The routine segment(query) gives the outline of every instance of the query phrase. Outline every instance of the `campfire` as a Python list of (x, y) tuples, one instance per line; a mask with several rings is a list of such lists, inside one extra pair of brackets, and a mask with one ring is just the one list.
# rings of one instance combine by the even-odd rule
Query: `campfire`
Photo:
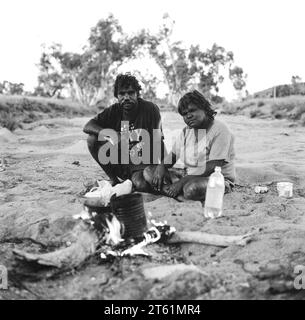
[[(146, 217), (142, 195), (138, 193), (131, 193), (130, 182), (125, 180), (121, 185), (114, 187), (106, 183), (99, 183), (97, 187), (90, 192), (84, 204), (83, 210), (78, 214), (74, 215), (73, 218), (79, 221), (71, 231), (76, 241), (60, 248), (52, 252), (44, 253), (30, 253), (22, 250), (14, 249), (13, 252), (16, 258), (28, 263), (57, 268), (72, 268), (77, 266), (90, 256), (98, 254), (101, 259), (105, 261), (110, 258), (141, 255), (145, 256), (151, 255), (145, 251), (145, 247), (151, 244), (156, 243), (174, 244), (181, 243), (193, 243), (225, 247), (232, 245), (244, 246), (252, 240), (254, 235), (261, 230), (252, 230), (248, 234), (227, 236), (216, 234), (211, 234), (199, 231), (178, 231), (173, 227), (168, 225), (167, 221), (157, 222), (152, 218), (152, 214), (148, 212), (149, 220)], [(107, 201), (100, 195), (105, 195)], [(102, 190), (105, 186), (108, 190)], [(118, 198), (116, 192), (121, 195)]]
[[(148, 245), (153, 243), (166, 241), (176, 232), (175, 228), (168, 225), (167, 221), (161, 222), (156, 222), (153, 218), (149, 222), (152, 226), (145, 232), (143, 234), (141, 238), (133, 239), (129, 238), (125, 239), (123, 238), (124, 230), (124, 225), (117, 218), (114, 214), (112, 214), (105, 218), (105, 223), (99, 221), (100, 225), (98, 227), (96, 224), (96, 217), (99, 213), (91, 212), (86, 206), (80, 215), (74, 215), (74, 218), (83, 220), (92, 225), (95, 225), (98, 231), (102, 226), (104, 233), (101, 242), (109, 246), (111, 249), (101, 252), (100, 256), (102, 259), (106, 259), (110, 256), (118, 257), (119, 256), (133, 256), (137, 255), (150, 256), (143, 248)], [(152, 213), (148, 212), (148, 213), (151, 217)]]
[[(144, 251), (144, 247), (152, 243), (168, 240), (177, 229), (168, 225), (167, 221), (161, 222), (157, 222), (152, 219), (147, 222), (151, 225), (150, 229), (146, 228), (146, 215), (144, 209), (142, 196), (136, 198), (131, 195), (130, 181), (128, 180), (113, 187), (106, 181), (97, 181), (98, 186), (91, 189), (85, 196), (88, 199), (97, 199), (94, 201), (85, 201), (83, 211), (79, 214), (74, 216), (75, 219), (81, 219), (93, 226), (98, 232), (102, 232), (101, 243), (111, 247), (100, 255), (103, 260), (110, 256), (132, 256), (137, 255), (150, 256)], [(137, 216), (134, 216), (138, 222), (139, 218), (145, 218), (145, 223), (137, 224), (132, 221), (124, 220), (122, 213), (124, 204), (121, 200), (118, 204), (107, 207), (110, 203), (114, 204), (113, 197), (117, 197), (118, 193), (120, 197), (126, 195), (130, 195), (126, 202), (128, 210), (137, 212)], [(133, 212), (126, 211), (129, 220), (133, 218)], [(139, 235), (139, 231), (143, 228), (144, 225), (146, 230)], [(117, 217), (114, 211), (117, 211), (121, 214)], [(136, 204), (130, 207), (132, 201)], [(147, 214), (152, 217), (151, 211)], [(136, 235), (133, 238), (130, 234)]]

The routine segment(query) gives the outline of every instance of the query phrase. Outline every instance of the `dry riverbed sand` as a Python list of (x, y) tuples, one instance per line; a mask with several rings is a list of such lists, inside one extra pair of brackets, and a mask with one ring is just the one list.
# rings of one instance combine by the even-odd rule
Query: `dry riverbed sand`
[[(256, 229), (260, 230), (251, 242), (244, 247), (234, 246), (223, 248), (198, 244), (182, 244), (176, 245), (154, 244), (146, 248), (152, 257), (132, 257), (103, 262), (95, 255), (73, 270), (38, 270), (34, 273), (16, 261), (12, 253), (13, 248), (33, 252), (46, 252), (53, 251), (75, 240), (69, 232), (77, 222), (71, 217), (82, 210), (82, 196), (87, 185), (96, 180), (104, 178), (103, 173), (87, 152), (86, 135), (81, 132), (86, 118), (46, 120), (29, 125), (12, 133), (0, 128), (0, 154), (4, 159), (4, 171), (0, 171), (0, 264), (7, 266), (9, 277), (9, 290), (0, 290), (0, 298), (7, 299), (258, 299), (304, 298), (304, 290), (294, 290), (294, 265), (305, 265), (305, 161), (305, 128), (295, 126), (284, 120), (263, 120), (221, 115), (218, 117), (226, 122), (235, 135), (236, 161), (238, 180), (234, 192), (225, 196), (223, 217), (212, 220), (205, 220), (200, 202), (177, 203), (174, 199), (146, 197), (145, 210), (151, 212), (155, 221), (165, 220), (179, 231), (202, 231), (224, 235), (240, 235)], [(164, 133), (168, 143), (183, 126), (179, 114), (163, 113)], [(294, 194), (292, 199), (279, 198), (276, 189), (277, 181), (291, 181), (294, 185)], [(257, 185), (266, 185), (270, 190), (265, 194), (256, 194), (253, 189)]]

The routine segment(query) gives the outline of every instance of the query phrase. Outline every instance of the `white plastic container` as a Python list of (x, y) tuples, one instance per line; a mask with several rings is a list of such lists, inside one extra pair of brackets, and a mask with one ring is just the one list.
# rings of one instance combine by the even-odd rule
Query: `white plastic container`
[(277, 185), (277, 189), (280, 197), (291, 198), (293, 195), (293, 183), (289, 182), (278, 182)]
[(225, 189), (225, 185), (224, 178), (221, 172), (221, 168), (219, 167), (215, 167), (215, 169), (214, 173), (210, 175), (206, 191), (206, 195), (204, 209), (204, 216), (208, 218), (214, 218), (218, 217), (222, 215), (223, 202), (223, 198)]
[(123, 182), (112, 187), (112, 191), (114, 195), (115, 193), (117, 197), (123, 195), (130, 194), (132, 191), (132, 181), (128, 179)]
[(110, 202), (112, 195), (116, 194), (117, 198), (118, 197), (122, 195), (130, 194), (132, 191), (132, 181), (128, 179), (112, 187), (109, 181), (104, 180), (100, 181), (98, 181), (98, 187), (93, 187), (90, 191), (86, 193), (84, 197), (89, 198), (95, 198), (100, 201), (104, 203), (104, 206), (107, 206)]

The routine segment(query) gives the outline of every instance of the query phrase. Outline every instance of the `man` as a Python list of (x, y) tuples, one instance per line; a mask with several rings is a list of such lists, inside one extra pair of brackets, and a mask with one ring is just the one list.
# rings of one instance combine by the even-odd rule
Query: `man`
[[(235, 154), (234, 149), (234, 137), (225, 124), (218, 120), (214, 119), (216, 112), (212, 109), (210, 104), (199, 91), (195, 90), (185, 94), (180, 100), (178, 106), (178, 110), (187, 126), (182, 131), (173, 148), (171, 153), (166, 157), (162, 163), (156, 167), (149, 167), (145, 169), (144, 174), (145, 179), (153, 188), (161, 193), (179, 200), (204, 200), (209, 176), (213, 173), (216, 166), (221, 167), (222, 173), (225, 179), (225, 192), (229, 192), (234, 185), (235, 176), (234, 159)], [(185, 169), (180, 170), (169, 170), (176, 162), (179, 158), (183, 161)], [(171, 184), (166, 183), (166, 182), (170, 176)]]
[(156, 158), (153, 154), (156, 150), (160, 150), (160, 143), (164, 151), (164, 146), (161, 125), (161, 118), (159, 108), (154, 104), (141, 98), (140, 93), (141, 87), (137, 79), (133, 76), (127, 73), (118, 75), (115, 81), (114, 88), (114, 95), (118, 102), (107, 108), (86, 124), (83, 131), (89, 135), (87, 142), (89, 150), (92, 156), (105, 172), (110, 179), (113, 186), (121, 181), (129, 178), (132, 182), (135, 190), (146, 192), (151, 189), (143, 177), (143, 170), (149, 165), (156, 163), (157, 158), (162, 159), (160, 151)]

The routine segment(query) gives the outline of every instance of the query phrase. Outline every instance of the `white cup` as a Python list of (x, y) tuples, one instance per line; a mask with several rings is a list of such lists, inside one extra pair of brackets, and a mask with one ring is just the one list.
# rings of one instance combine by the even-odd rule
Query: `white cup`
[(277, 185), (277, 189), (280, 197), (291, 198), (293, 194), (293, 183), (289, 182), (278, 182)]

